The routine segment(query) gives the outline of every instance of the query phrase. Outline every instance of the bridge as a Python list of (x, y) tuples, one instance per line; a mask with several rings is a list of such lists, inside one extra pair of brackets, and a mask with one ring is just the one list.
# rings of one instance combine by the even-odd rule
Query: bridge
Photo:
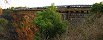
[(67, 20), (71, 23), (69, 24), (76, 26), (74, 25), (82, 24), (82, 23), (85, 19), (85, 17), (89, 16), (91, 7), (93, 6), (91, 5), (64, 5), (62, 6), (57, 6), (58, 12), (62, 14), (62, 18), (65, 20)]
[[(90, 11), (91, 5), (62, 5), (60, 6), (56, 6), (58, 12), (62, 14), (63, 15), (66, 15), (64, 16), (63, 17), (63, 19), (65, 19), (78, 17), (79, 18), (78, 16), (85, 16), (82, 14), (86, 14), (90, 13)], [(47, 8), (43, 7), (41, 7), (31, 8), (21, 7), (16, 8), (14, 10), (16, 11), (25, 13), (26, 11), (26, 13), (34, 11), (34, 12), (41, 11)], [(66, 18), (64, 17), (66, 16)]]
[[(63, 21), (64, 20), (68, 20), (72, 25), (76, 25), (80, 24), (80, 22), (84, 20), (85, 16), (86, 18), (90, 12), (90, 7), (91, 9), (92, 5), (59, 5), (61, 6), (56, 6), (57, 10), (57, 12), (59, 12), (62, 16)], [(47, 8), (45, 7), (40, 7), (30, 8), (22, 7), (19, 7), (15, 8), (13, 13), (17, 13), (24, 14), (36, 13), (37, 11), (41, 11)]]

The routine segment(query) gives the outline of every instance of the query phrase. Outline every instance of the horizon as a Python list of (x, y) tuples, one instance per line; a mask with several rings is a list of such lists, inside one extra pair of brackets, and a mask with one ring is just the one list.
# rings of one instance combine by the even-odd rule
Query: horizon
[(8, 0), (8, 4), (3, 1), (5, 0), (0, 0), (1, 4), (0, 2), (0, 5), (3, 9), (11, 7), (27, 7), (31, 8), (36, 7), (41, 7), (50, 6), (53, 2), (55, 5), (55, 6), (68, 5), (93, 5), (91, 4), (102, 2), (103, 0), (49, 0), (51, 1), (47, 0)]

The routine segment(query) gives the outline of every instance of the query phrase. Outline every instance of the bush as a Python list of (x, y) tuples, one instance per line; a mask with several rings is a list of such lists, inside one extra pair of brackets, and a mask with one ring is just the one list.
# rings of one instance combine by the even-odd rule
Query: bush
[(36, 17), (33, 21), (34, 25), (35, 23), (39, 29), (41, 37), (41, 38), (45, 39), (49, 39), (54, 38), (58, 33), (59, 35), (62, 34), (64, 32), (65, 32), (67, 25), (67, 21), (66, 20), (62, 20), (61, 17), (61, 15), (57, 12), (56, 11), (56, 7), (53, 5), (49, 7), (48, 6), (46, 10), (41, 11), (36, 14)]
[(8, 21), (6, 19), (2, 18), (0, 18), (0, 31), (3, 31), (5, 27), (8, 23)]
[(8, 21), (6, 19), (2, 18), (0, 18), (0, 25), (4, 26), (4, 25), (8, 24)]

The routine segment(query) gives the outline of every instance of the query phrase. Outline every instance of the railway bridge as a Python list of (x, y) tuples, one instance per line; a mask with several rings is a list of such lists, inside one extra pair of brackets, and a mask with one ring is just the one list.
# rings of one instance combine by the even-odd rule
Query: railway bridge
[(70, 24), (75, 26), (84, 22), (82, 21), (85, 21), (85, 17), (88, 17), (90, 13), (90, 8), (91, 10), (92, 5), (65, 5), (63, 6), (59, 6), (57, 7), (59, 12), (62, 14), (62, 18), (65, 20), (67, 20), (71, 23)]
[[(84, 18), (88, 16), (90, 12), (90, 7), (91, 9), (92, 5), (62, 5), (60, 6), (56, 6), (57, 10), (57, 12), (59, 12), (62, 16), (63, 21), (64, 20), (68, 20), (72, 25), (77, 25), (81, 23), (84, 19)], [(38, 7), (32, 8), (20, 7), (16, 7), (18, 8), (14, 8), (14, 12), (13, 13), (17, 14), (15, 13), (22, 14), (29, 14), (32, 13), (30, 14), (35, 13), (38, 11), (41, 11), (47, 8), (43, 7)]]

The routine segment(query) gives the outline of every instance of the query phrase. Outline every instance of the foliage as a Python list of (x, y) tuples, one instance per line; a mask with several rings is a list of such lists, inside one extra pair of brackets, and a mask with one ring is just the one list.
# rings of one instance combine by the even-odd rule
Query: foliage
[(100, 3), (96, 3), (92, 5), (91, 11), (96, 13), (100, 12), (103, 13), (103, 5), (101, 1)]
[(7, 8), (3, 13), (4, 16), (8, 16), (8, 14), (14, 10), (14, 7), (9, 7), (11, 8)]
[(8, 24), (8, 21), (6, 19), (2, 18), (0, 18), (0, 31), (3, 31), (5, 27), (4, 26)]
[(66, 20), (62, 20), (61, 17), (61, 15), (57, 12), (56, 11), (56, 7), (53, 5), (49, 7), (48, 6), (46, 10), (41, 11), (36, 14), (36, 17), (33, 21), (34, 24), (36, 24), (40, 31), (42, 37), (46, 38), (47, 39), (55, 37), (57, 34), (62, 34), (66, 29), (67, 25), (67, 21)]
[(0, 25), (4, 25), (8, 24), (8, 21), (6, 19), (2, 18), (0, 18)]
[(93, 20), (101, 17), (103, 13), (103, 3), (101, 1), (100, 3), (96, 3), (92, 5), (91, 9), (91, 12), (93, 12), (92, 16), (93, 15), (95, 16), (92, 18)]
[(36, 32), (35, 35), (34, 40), (39, 40), (39, 32)]

